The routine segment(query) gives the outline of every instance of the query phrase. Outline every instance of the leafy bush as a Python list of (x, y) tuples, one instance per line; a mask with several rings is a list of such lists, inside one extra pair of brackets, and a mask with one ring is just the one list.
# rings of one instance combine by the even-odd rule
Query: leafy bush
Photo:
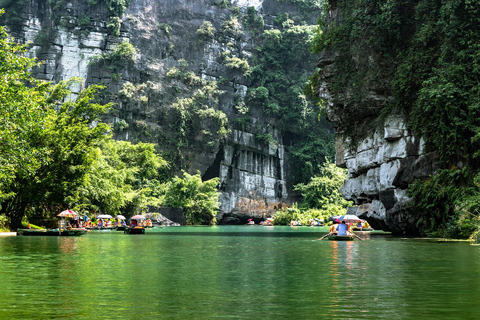
[(264, 24), (264, 20), (262, 15), (258, 14), (258, 13), (255, 8), (256, 7), (248, 7), (246, 16), (244, 19), (244, 23), (246, 27), (253, 31), (254, 34), (259, 34), (263, 32)]
[(57, 31), (55, 29), (46, 27), (48, 28), (44, 28), (38, 32), (39, 33), (35, 36), (34, 43), (39, 46), (42, 50), (46, 50), (54, 41), (57, 35)]
[(343, 198), (340, 193), (340, 189), (343, 185), (347, 177), (346, 169), (340, 168), (326, 160), (320, 170), (320, 174), (312, 178), (308, 184), (297, 184), (294, 188), (294, 190), (299, 191), (302, 196), (302, 208), (314, 208), (324, 210), (330, 205), (333, 204), (337, 205), (345, 209), (350, 203)]
[(114, 123), (114, 130), (117, 132), (121, 132), (127, 128), (129, 127), (128, 123), (123, 119), (120, 120)]
[(333, 127), (324, 120), (320, 115), (324, 107), (318, 100), (314, 102), (310, 101), (304, 91), (308, 92), (304, 87), (312, 87), (304, 70), (315, 65), (315, 58), (309, 50), (317, 28), (313, 26), (292, 24), (287, 14), (279, 14), (276, 18), (276, 24), (279, 29), (271, 29), (263, 32), (255, 57), (250, 64), (250, 68), (248, 72), (251, 83), (245, 99), (246, 106), (258, 108), (267, 114), (279, 120), (280, 127), (286, 131), (288, 139), (287, 147), (290, 154), (294, 155), (292, 159), (292, 173), (293, 183), (307, 183), (312, 176), (319, 173), (319, 166), (325, 158), (333, 159), (334, 151)]
[(9, 220), (7, 216), (3, 214), (0, 214), (0, 232), (9, 232)]
[(196, 34), (198, 37), (200, 41), (205, 42), (210, 41), (214, 38), (216, 31), (216, 29), (215, 29), (210, 21), (204, 21), (201, 26), (197, 29)]
[[(300, 221), (302, 225), (306, 226), (311, 224), (312, 220), (317, 220), (323, 221), (332, 215), (336, 214), (338, 212), (334, 211), (332, 212), (328, 211), (313, 209), (300, 209), (296, 203), (292, 207), (284, 208), (281, 210), (276, 212), (273, 217), (273, 221), (274, 225), (290, 225), (291, 221)], [(346, 208), (342, 208), (341, 214), (344, 214)]]
[(203, 182), (200, 174), (193, 175), (183, 172), (183, 178), (175, 177), (168, 186), (164, 202), (165, 206), (177, 208), (183, 208), (186, 215), (186, 222), (191, 225), (204, 224), (210, 225), (215, 223), (215, 218), (219, 208), (219, 204), (218, 200), (220, 194), (217, 189), (219, 182), (218, 178), (211, 179)]
[(224, 22), (222, 28), (222, 34), (225, 36), (230, 37), (237, 40), (241, 38), (243, 34), (243, 30), (242, 25), (238, 17), (233, 16), (229, 18), (231, 19)]
[(110, 33), (114, 35), (115, 36), (119, 36), (120, 34), (120, 30), (122, 22), (122, 19), (118, 17), (110, 17), (110, 18), (107, 23), (106, 26)]
[(282, 208), (282, 210), (276, 212), (273, 216), (273, 221), (274, 225), (289, 225), (292, 220), (296, 221), (301, 220), (302, 217), (300, 209), (298, 209), (297, 205), (294, 204), (292, 207), (286, 207)]
[(280, 211), (276, 212), (274, 216), (274, 224), (289, 225), (291, 220), (301, 221), (303, 225), (309, 224), (312, 219), (317, 219), (324, 220), (333, 215), (340, 215), (345, 214), (346, 209), (351, 203), (343, 198), (339, 192), (344, 182), (347, 177), (346, 170), (336, 167), (336, 165), (326, 160), (320, 169), (320, 174), (312, 178), (308, 184), (298, 184), (294, 186), (294, 190), (299, 191), (302, 196), (302, 200), (300, 207), (296, 204), (290, 208), (284, 208)]
[(225, 59), (225, 66), (231, 69), (238, 70), (245, 74), (249, 69), (250, 67), (247, 60), (242, 59), (235, 56), (226, 56)]
[(135, 61), (137, 53), (136, 48), (126, 40), (115, 47), (109, 52), (103, 53), (104, 54), (92, 57), (89, 63), (91, 65), (98, 63), (102, 63), (114, 73), (117, 73), (120, 68), (122, 68)]
[(6, 12), (3, 17), (0, 13), (1, 18), (0, 22), (8, 26), (15, 31), (20, 31), (22, 27), (23, 23), (21, 16), (22, 11), (25, 0), (0, 0), (0, 8), (4, 8)]
[(139, 143), (135, 145), (126, 141), (107, 140), (96, 149), (97, 156), (87, 176), (86, 183), (80, 189), (81, 198), (77, 201), (76, 210), (87, 211), (91, 214), (96, 213), (133, 215), (140, 212), (149, 205), (159, 205), (158, 201), (152, 196), (152, 188), (157, 188), (159, 183), (167, 182), (169, 166), (165, 160), (155, 153), (155, 145), (147, 143)]
[(77, 21), (79, 27), (84, 28), (90, 25), (91, 21), (91, 17), (85, 14), (78, 19), (78, 23)]
[(417, 227), (421, 233), (437, 237), (462, 238), (467, 238), (476, 230), (480, 227), (479, 219), (480, 205), (480, 186), (477, 181), (480, 181), (480, 174), (474, 175), (468, 167), (461, 169), (456, 168), (440, 170), (434, 175), (424, 181), (418, 180), (409, 187), (409, 195), (417, 200), (413, 202), (412, 207), (417, 216)]
[(132, 0), (104, 0), (107, 6), (108, 11), (110, 15), (111, 16), (118, 17), (122, 17), (126, 9), (129, 5), (131, 1)]
[(231, 6), (231, 0), (215, 0), (214, 3), (216, 5), (220, 6), (222, 8), (229, 8), (227, 7)]
[[(170, 37), (172, 28), (169, 24), (165, 23), (162, 23), (158, 25), (158, 29), (162, 31), (166, 34), (168, 38)], [(198, 31), (197, 32), (198, 34)]]

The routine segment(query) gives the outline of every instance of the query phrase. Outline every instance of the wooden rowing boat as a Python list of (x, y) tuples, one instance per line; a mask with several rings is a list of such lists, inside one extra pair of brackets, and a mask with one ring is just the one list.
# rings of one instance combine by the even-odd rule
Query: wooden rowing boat
[(327, 238), (331, 241), (350, 241), (354, 240), (354, 236), (350, 235), (341, 236), (339, 235), (331, 235)]
[(115, 230), (115, 227), (90, 227), (86, 229), (89, 229), (87, 230), (98, 231), (110, 231)]
[(145, 228), (143, 227), (138, 226), (134, 227), (126, 227), (124, 231), (124, 233), (129, 234), (145, 234)]

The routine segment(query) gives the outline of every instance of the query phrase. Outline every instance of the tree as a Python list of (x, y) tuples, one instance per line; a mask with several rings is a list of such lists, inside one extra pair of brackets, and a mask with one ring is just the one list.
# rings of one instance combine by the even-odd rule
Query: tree
[(350, 204), (341, 196), (340, 189), (347, 178), (346, 170), (340, 168), (327, 160), (320, 169), (320, 175), (313, 177), (308, 184), (299, 184), (294, 187), (295, 190), (301, 192), (303, 198), (301, 207), (304, 209), (317, 209), (327, 211), (331, 214), (333, 214), (332, 210), (335, 211), (343, 211)]
[[(75, 100), (65, 101), (66, 97), (70, 95), (68, 88), (76, 79), (54, 85), (40, 83), (40, 87), (47, 86), (44, 95), (37, 102), (47, 110), (49, 116), (43, 120), (43, 125), (26, 133), (27, 139), (24, 145), (31, 146), (32, 150), (31, 158), (40, 153), (36, 158), (41, 159), (28, 171), (21, 170), (21, 165), (15, 165), (15, 175), (8, 185), (4, 186), (4, 193), (12, 195), (1, 203), (2, 208), (10, 218), (12, 227), (16, 228), (20, 226), (22, 217), (26, 214), (39, 214), (48, 215), (59, 211), (66, 207), (72, 207), (79, 198), (78, 190), (85, 182), (86, 176), (95, 160), (95, 148), (102, 141), (110, 137), (107, 134), (110, 129), (106, 123), (97, 123), (101, 115), (105, 113), (110, 106), (94, 103), (95, 95), (101, 87), (91, 86), (83, 90)], [(33, 87), (29, 90), (36, 92), (37, 88)], [(14, 132), (12, 138), (17, 139)]]
[(96, 150), (97, 154), (96, 160), (91, 167), (86, 179), (86, 183), (80, 190), (81, 198), (78, 203), (77, 208), (81, 210), (87, 210), (91, 212), (115, 215), (121, 213), (128, 216), (136, 213), (146, 206), (159, 204), (156, 195), (151, 191), (158, 188), (158, 184), (166, 181), (167, 177), (168, 164), (165, 160), (155, 153), (155, 145), (148, 143), (140, 143), (135, 145), (126, 141), (109, 140), (102, 143)]
[(203, 182), (200, 175), (201, 174), (191, 175), (185, 172), (183, 178), (175, 177), (168, 186), (165, 198), (165, 206), (177, 208), (183, 208), (186, 216), (187, 224), (213, 224), (215, 221), (215, 216), (219, 208), (219, 193), (217, 189), (219, 182), (219, 178), (214, 178)]
[(47, 214), (55, 213), (59, 210), (72, 205), (78, 198), (78, 188), (83, 184), (86, 175), (95, 158), (94, 150), (98, 142), (108, 138), (109, 125), (98, 123), (99, 117), (107, 111), (110, 105), (103, 105), (95, 102), (96, 94), (102, 87), (92, 86), (79, 93), (77, 98), (73, 98), (68, 87), (79, 79), (72, 79), (55, 85), (33, 78), (28, 71), (39, 63), (25, 55), (26, 47), (15, 43), (1, 26), (0, 28), (0, 100), (0, 175), (0, 207), (9, 219), (13, 228), (21, 227), (21, 221), (26, 213)]
[[(47, 108), (44, 103), (47, 87), (32, 77), (27, 71), (37, 65), (36, 61), (25, 56), (26, 47), (16, 44), (9, 36), (2, 25), (0, 27), (0, 83), (0, 203), (4, 200), (13, 197), (16, 193), (8, 187), (18, 175), (31, 176), (46, 158), (45, 151), (32, 144), (31, 135), (43, 128), (53, 111)], [(4, 11), (0, 9), (0, 16)]]

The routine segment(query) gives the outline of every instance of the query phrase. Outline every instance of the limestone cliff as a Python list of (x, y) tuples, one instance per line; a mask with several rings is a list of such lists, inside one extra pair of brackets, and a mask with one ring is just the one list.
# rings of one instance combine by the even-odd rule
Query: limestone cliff
[[(356, 206), (356, 215), (365, 219), (376, 229), (381, 229), (398, 233), (418, 234), (417, 221), (409, 206), (410, 199), (406, 192), (409, 185), (417, 178), (429, 177), (434, 171), (435, 153), (426, 152), (424, 140), (406, 127), (407, 119), (403, 113), (393, 112), (380, 119), (378, 113), (394, 99), (391, 93), (391, 75), (386, 57), (379, 56), (375, 49), (363, 43), (362, 49), (352, 55), (352, 74), (363, 68), (373, 70), (381, 64), (383, 71), (378, 72), (381, 78), (374, 81), (365, 76), (356, 85), (361, 86), (364, 94), (360, 99), (353, 98), (352, 86), (343, 91), (333, 88), (335, 80), (332, 78), (340, 72), (340, 53), (331, 47), (323, 50), (316, 65), (321, 69), (319, 79), (321, 84), (317, 89), (317, 94), (328, 102), (327, 112), (329, 119), (335, 124), (336, 138), (336, 165), (348, 169), (348, 178), (341, 191), (345, 198), (354, 202)], [(342, 25), (342, 14), (336, 6), (336, 1), (330, 1), (330, 9), (327, 19), (327, 27)], [(354, 48), (358, 43), (349, 43)], [(348, 73), (343, 77), (354, 77)]]
[[(106, 99), (116, 102), (115, 110), (104, 119), (113, 124), (115, 139), (156, 142), (165, 156), (173, 163), (176, 170), (200, 171), (204, 178), (221, 177), (221, 212), (235, 221), (244, 221), (249, 217), (268, 217), (278, 208), (292, 202), (289, 154), (282, 140), (289, 127), (280, 126), (278, 119), (264, 114), (259, 108), (250, 107), (247, 118), (242, 110), (249, 83), (245, 71), (255, 54), (259, 30), (274, 29), (274, 21), (277, 15), (286, 13), (313, 26), (320, 12), (308, 12), (295, 1), (279, 0), (235, 0), (231, 1), (191, 0), (137, 0), (123, 1), (128, 7), (115, 6), (118, 1), (26, 0), (11, 31), (16, 38), (32, 44), (30, 53), (46, 63), (33, 72), (37, 77), (55, 82), (73, 77), (82, 77), (81, 87), (99, 83), (106, 84)], [(118, 49), (123, 43), (129, 43), (136, 49), (133, 58), (127, 60)], [(254, 25), (261, 18), (263, 25)], [(314, 68), (306, 62), (305, 68)], [(313, 70), (301, 69), (309, 74)], [(248, 16), (252, 19), (247, 27)]]

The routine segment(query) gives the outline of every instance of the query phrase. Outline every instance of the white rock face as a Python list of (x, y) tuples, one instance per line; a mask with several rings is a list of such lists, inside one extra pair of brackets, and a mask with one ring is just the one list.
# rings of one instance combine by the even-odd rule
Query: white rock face
[(232, 0), (232, 4), (236, 6), (245, 8), (248, 7), (256, 7), (254, 8), (258, 11), (262, 8), (263, 2), (263, 0)]
[[(365, 218), (370, 218), (385, 222), (387, 209), (384, 204), (389, 203), (390, 207), (410, 200), (405, 191), (408, 178), (404, 176), (405, 168), (404, 162), (410, 159), (415, 159), (424, 154), (423, 140), (417, 138), (408, 131), (402, 118), (397, 116), (392, 116), (386, 119), (384, 127), (376, 130), (373, 134), (361, 141), (355, 150), (349, 150), (346, 143), (342, 145), (342, 152), (337, 154), (337, 165), (347, 167), (349, 179), (345, 182), (341, 192), (346, 199), (354, 201), (355, 204), (359, 205), (357, 214)], [(384, 193), (384, 200), (381, 196), (379, 201), (378, 197)]]
[[(270, 216), (280, 204), (279, 200), (288, 198), (286, 184), (285, 173), (282, 169), (284, 166), (285, 154), (283, 145), (270, 143), (268, 148), (265, 148), (264, 143), (257, 141), (251, 133), (238, 130), (233, 130), (229, 143), (224, 146), (224, 156), (221, 162), (220, 175), (221, 184), (232, 184), (235, 186), (234, 191), (227, 192), (223, 192), (220, 199), (222, 212), (248, 213), (260, 217)], [(278, 132), (273, 128), (271, 136), (278, 137)]]
[[(81, 78), (82, 82), (75, 88), (71, 88), (74, 93), (79, 92), (84, 85), (87, 77), (89, 60), (94, 56), (104, 52), (103, 48), (107, 38), (107, 33), (91, 32), (86, 35), (79, 33), (73, 33), (60, 28), (57, 33), (57, 36), (48, 52), (43, 58), (44, 62), (37, 76), (46, 80), (53, 81), (67, 80), (76, 77)], [(42, 28), (41, 21), (37, 18), (32, 16), (26, 22), (23, 28), (26, 42), (32, 42), (38, 34)], [(34, 56), (39, 47), (35, 46), (30, 49), (30, 55)]]
[[(80, 77), (82, 80), (82, 87), (85, 83), (88, 72), (88, 62), (93, 56), (101, 54), (104, 51), (101, 49), (102, 43), (106, 41), (106, 35), (104, 34), (93, 32), (89, 33), (87, 37), (79, 38), (72, 35), (72, 33), (61, 30), (58, 33), (58, 40), (62, 45), (62, 53), (59, 59), (51, 62), (54, 68), (50, 70), (47, 69), (47, 74), (54, 74), (57, 69), (61, 69), (61, 80), (66, 80), (75, 77)], [(77, 92), (82, 88), (78, 88), (73, 92)]]

